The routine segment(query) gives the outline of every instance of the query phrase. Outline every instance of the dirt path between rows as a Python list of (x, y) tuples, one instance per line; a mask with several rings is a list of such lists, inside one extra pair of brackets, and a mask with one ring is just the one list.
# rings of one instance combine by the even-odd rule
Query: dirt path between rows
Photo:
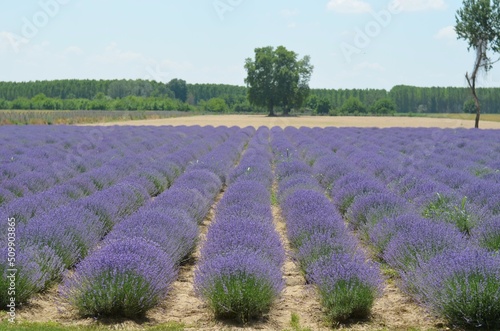
[[(425, 117), (371, 117), (341, 116), (337, 117), (323, 116), (278, 117), (268, 117), (264, 115), (204, 115), (202, 116), (193, 116), (159, 119), (101, 123), (99, 124), (84, 124), (87, 126), (107, 126), (120, 125), (143, 126), (161, 126), (168, 125), (177, 126), (181, 125), (220, 126), (237, 126), (241, 127), (252, 126), (256, 128), (261, 126), (274, 127), (274, 126), (285, 127), (289, 126), (296, 127), (366, 127), (388, 128), (389, 127), (425, 127), (448, 128), (474, 128), (474, 121), (463, 119), (429, 118)], [(500, 129), (500, 122), (482, 121), (480, 127), (484, 129)]]
[(194, 275), (196, 266), (201, 256), (201, 250), (205, 241), (207, 232), (215, 217), (216, 207), (224, 194), (224, 188), (216, 198), (208, 214), (199, 226), (200, 231), (198, 243), (193, 253), (189, 262), (181, 266), (177, 280), (172, 285), (171, 291), (163, 303), (148, 312), (147, 316), (153, 324), (169, 322), (176, 322), (184, 324), (187, 330), (218, 330), (216, 323), (207, 307), (196, 295), (194, 291)]
[(286, 224), (279, 206), (273, 205), (272, 211), (276, 228), (280, 236), (286, 252), (286, 259), (283, 268), (283, 274), (285, 281), (285, 287), (279, 300), (273, 306), (269, 314), (269, 322), (270, 326), (274, 326), (274, 330), (282, 330), (290, 327), (290, 323), (292, 314), (297, 314), (300, 319), (300, 325), (315, 330), (329, 330), (324, 321), (321, 307), (317, 293), (313, 285), (307, 285), (299, 267), (293, 259), (293, 253), (286, 232)]

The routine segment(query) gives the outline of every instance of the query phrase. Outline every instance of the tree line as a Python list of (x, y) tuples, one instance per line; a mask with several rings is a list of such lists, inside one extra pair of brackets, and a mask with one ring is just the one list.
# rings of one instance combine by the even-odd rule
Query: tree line
[[(65, 80), (22, 82), (0, 82), (0, 109), (89, 110), (181, 110), (185, 111), (197, 109), (213, 112), (266, 112), (265, 107), (254, 106), (248, 102), (248, 87), (223, 84), (188, 84), (180, 79), (174, 79), (167, 83), (142, 80)], [(310, 89), (309, 95), (300, 109), (294, 109), (295, 112), (311, 112), (319, 114), (364, 114), (373, 113), (377, 114), (400, 113), (452, 113), (475, 112), (474, 101), (468, 88), (450, 87), (419, 87), (399, 85), (394, 87), (389, 91), (382, 89)], [(500, 113), (500, 88), (478, 88), (477, 92), (484, 113)]]

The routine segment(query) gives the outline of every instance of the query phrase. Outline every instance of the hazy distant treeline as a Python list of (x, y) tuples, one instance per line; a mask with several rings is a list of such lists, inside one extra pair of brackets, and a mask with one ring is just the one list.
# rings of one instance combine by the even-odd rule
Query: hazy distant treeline
[[(248, 112), (263, 111), (247, 103), (247, 87), (222, 84), (188, 84), (182, 79), (174, 79), (167, 83), (142, 80), (63, 80), (24, 82), (0, 82), (0, 109), (8, 109), (83, 110), (87, 109), (102, 110), (181, 110), (186, 111), (194, 109), (217, 112)], [(379, 101), (389, 99), (394, 102), (396, 113), (452, 113), (473, 112), (474, 109), (469, 89), (453, 87), (417, 87), (400, 85), (394, 87), (389, 91), (382, 89), (311, 89), (309, 97), (304, 106), (307, 111), (322, 113), (340, 113), (344, 112), (369, 113)], [(478, 93), (484, 113), (500, 113), (500, 88), (479, 88)], [(355, 107), (346, 107), (346, 103), (358, 105)]]

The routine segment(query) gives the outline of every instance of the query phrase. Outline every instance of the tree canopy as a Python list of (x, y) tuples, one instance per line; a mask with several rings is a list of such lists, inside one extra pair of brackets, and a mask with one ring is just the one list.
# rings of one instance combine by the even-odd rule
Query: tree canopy
[(245, 62), (245, 68), (247, 72), (247, 78), (245, 79), (248, 89), (248, 99), (250, 103), (256, 106), (268, 108), (269, 116), (275, 116), (274, 107), (282, 107), (284, 115), (288, 115), (292, 108), (300, 108), (309, 94), (309, 82), (313, 69), (309, 56), (305, 56), (301, 59), (298, 59), (298, 54), (293, 51), (287, 50), (283, 45), (276, 48), (269, 46), (255, 49), (255, 59), (247, 58)]
[(350, 97), (350, 98), (346, 100), (340, 109), (341, 112), (345, 114), (355, 114), (364, 113), (366, 112), (366, 108), (364, 104), (356, 97)]
[(475, 101), (476, 107), (476, 116), (475, 127), (478, 129), (481, 110), (479, 99), (476, 92), (476, 79), (480, 71), (489, 71), (497, 60), (492, 60), (490, 56), (491, 52), (496, 53), (500, 53), (500, 0), (463, 0), (463, 8), (457, 10), (455, 30), (459, 39), (463, 39), (468, 42), (468, 50), (473, 49), (476, 53), (476, 57), (472, 73), (466, 73), (466, 78)]

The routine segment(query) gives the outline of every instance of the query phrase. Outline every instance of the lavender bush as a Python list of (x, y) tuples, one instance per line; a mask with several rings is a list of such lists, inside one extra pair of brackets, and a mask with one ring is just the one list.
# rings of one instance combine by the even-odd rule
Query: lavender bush
[(155, 244), (139, 238), (131, 239), (121, 239), (110, 243), (94, 253), (77, 266), (74, 275), (68, 277), (60, 289), (62, 297), (68, 302), (77, 308), (80, 314), (84, 316), (101, 316), (105, 315), (132, 317), (142, 316), (151, 308), (159, 303), (167, 295), (169, 286), (175, 279), (177, 275), (173, 260)]
[[(259, 317), (268, 310), (283, 288), (281, 268), (285, 258), (283, 246), (272, 222), (270, 188), (270, 180), (253, 179), (249, 174), (237, 169), (230, 174), (231, 183), (217, 207), (215, 219), (207, 234), (205, 243), (201, 252), (201, 261), (195, 272), (195, 291), (208, 305), (217, 318), (233, 318), (243, 322)], [(256, 152), (248, 155), (244, 154), (240, 162), (239, 169), (252, 165), (256, 155), (265, 153), (259, 146), (258, 141), (260, 134), (249, 142), (249, 146), (255, 146)], [(265, 174), (271, 172), (270, 157), (267, 163), (259, 165)]]
[(369, 314), (375, 298), (380, 295), (382, 288), (382, 284), (380, 274), (377, 267), (366, 263), (363, 256), (359, 254), (352, 255), (352, 254), (339, 253), (319, 259), (309, 267), (308, 273), (313, 282), (317, 285), (323, 306), (327, 309), (327, 315), (331, 322), (339, 322), (344, 321), (350, 318), (365, 317)]
[(283, 214), (287, 221), (287, 233), (293, 247), (299, 247), (313, 236), (320, 234), (330, 235), (331, 238), (340, 237), (346, 233), (346, 229), (343, 223), (342, 218), (325, 196), (317, 191), (305, 190), (298, 190), (294, 193), (289, 195), (287, 199), (282, 204)]
[(407, 214), (405, 215), (385, 218), (380, 221), (373, 227), (369, 229), (368, 234), (370, 242), (376, 253), (380, 257), (382, 257), (386, 250), (388, 244), (394, 236), (400, 233), (405, 233), (411, 230), (411, 228), (425, 228), (430, 221), (414, 214)]
[(382, 193), (386, 190), (380, 183), (374, 180), (370, 180), (368, 176), (355, 172), (357, 173), (351, 173), (341, 177), (335, 182), (330, 194), (335, 204), (341, 213), (345, 214), (355, 199), (363, 195), (377, 193)]
[(385, 251), (384, 260), (397, 270), (408, 271), (414, 269), (421, 261), (426, 261), (446, 251), (463, 249), (467, 247), (468, 242), (460, 231), (450, 224), (444, 223), (436, 223), (429, 220), (426, 225), (424, 222), (414, 222), (410, 227), (405, 227), (394, 236), (390, 240)]
[(67, 269), (72, 266), (85, 256), (101, 240), (105, 233), (105, 229), (104, 225), (94, 213), (82, 207), (77, 207), (63, 206), (51, 212), (31, 220), (28, 224), (19, 226), (18, 231), (18, 235), (22, 245), (45, 246), (51, 247), (54, 251), (62, 260)]
[[(51, 248), (47, 246), (25, 246), (16, 250), (16, 263), (15, 290), (16, 304), (25, 304), (33, 294), (37, 293), (46, 288), (52, 283), (58, 280), (64, 268), (63, 262)], [(6, 294), (11, 286), (11, 279), (6, 277), (10, 275), (7, 270), (9, 268), (7, 264), (7, 248), (2, 251), (2, 260), (0, 263), (0, 293), (3, 293), (0, 297), (0, 305), (4, 310), (9, 302), (10, 296)]]
[(437, 193), (435, 198), (426, 205), (422, 212), (422, 215), (427, 218), (433, 219), (439, 221), (443, 221), (454, 224), (459, 230), (468, 235), (474, 227), (486, 217), (488, 213), (470, 204), (467, 197), (463, 197), (460, 199), (447, 196)]
[(106, 243), (110, 241), (114, 241), (121, 238), (141, 238), (156, 243), (169, 257), (177, 266), (193, 251), (198, 233), (198, 228), (196, 222), (193, 222), (189, 215), (181, 210), (167, 208), (157, 207), (155, 208), (144, 208), (118, 224), (110, 233), (106, 238)]
[(500, 252), (500, 216), (495, 216), (497, 217), (492, 217), (482, 222), (473, 229), (471, 235), (472, 240), (479, 246), (489, 250), (493, 252)]
[(418, 296), (424, 304), (447, 319), (453, 325), (478, 328), (479, 327), (494, 329), (500, 326), (500, 266), (500, 257), (484, 250), (469, 249), (458, 251), (449, 251), (439, 255), (417, 268), (414, 273), (415, 285), (418, 290)]
[(373, 193), (361, 196), (355, 199), (348, 210), (346, 216), (351, 226), (352, 226), (356, 229), (360, 229), (365, 232), (378, 223), (382, 219), (386, 217), (393, 217), (407, 213), (411, 208), (404, 200), (395, 195), (388, 192), (382, 193)]
[(228, 318), (235, 318), (243, 322), (255, 317), (258, 317), (269, 310), (270, 305), (277, 297), (284, 285), (280, 270), (263, 258), (258, 253), (251, 251), (239, 250), (223, 255), (214, 256), (202, 262), (196, 271), (195, 286), (196, 293), (204, 299), (217, 317)]
[[(366, 263), (364, 257), (359, 251), (354, 238), (349, 234), (341, 216), (334, 206), (322, 192), (318, 182), (315, 183), (308, 178), (306, 189), (301, 183), (304, 179), (297, 181), (297, 185), (289, 185), (293, 180), (311, 174), (311, 169), (301, 160), (291, 158), (285, 162), (286, 166), (277, 167), (278, 177), (280, 181), (280, 192), (286, 192), (286, 198), (280, 199), (284, 217), (287, 222), (287, 231), (290, 242), (296, 250), (296, 257), (308, 281), (316, 285), (330, 322), (334, 323), (343, 321), (352, 317), (366, 317), (369, 313), (375, 299), (380, 293), (381, 278), (377, 267)], [(327, 188), (332, 185), (336, 185), (336, 181), (347, 173), (349, 168), (345, 163), (336, 159), (325, 160), (318, 155), (325, 152), (320, 147), (314, 152), (308, 153), (309, 148), (315, 147), (314, 141), (301, 136), (295, 130), (288, 130), (288, 136), (299, 145), (303, 146), (303, 155), (309, 155), (310, 164), (314, 164), (314, 170), (324, 172), (315, 174)], [(291, 175), (280, 176), (280, 171), (285, 171)], [(281, 188), (283, 182), (287, 190)], [(295, 132), (299, 135), (294, 137)]]

